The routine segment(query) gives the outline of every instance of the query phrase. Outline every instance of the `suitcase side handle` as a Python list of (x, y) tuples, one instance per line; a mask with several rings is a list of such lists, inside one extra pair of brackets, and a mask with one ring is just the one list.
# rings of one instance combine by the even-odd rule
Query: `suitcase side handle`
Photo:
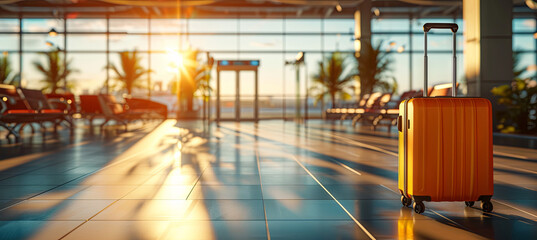
[(452, 91), (452, 97), (456, 97), (456, 58), (456, 33), (458, 29), (458, 25), (454, 23), (427, 23), (423, 25), (424, 33), (424, 87), (423, 96), (428, 98), (428, 68), (427, 45), (427, 34), (429, 30), (434, 28), (445, 29), (451, 29), (453, 36), (453, 68)]

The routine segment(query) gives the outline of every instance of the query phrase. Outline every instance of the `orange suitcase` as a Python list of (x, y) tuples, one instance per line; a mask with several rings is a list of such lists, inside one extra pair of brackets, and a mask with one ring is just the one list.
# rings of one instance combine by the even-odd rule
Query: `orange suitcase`
[(453, 33), (453, 74), (452, 97), (428, 97), (424, 90), (424, 96), (403, 101), (400, 105), (400, 114), (398, 119), (399, 141), (399, 171), (398, 186), (402, 195), (401, 201), (404, 206), (409, 206), (414, 202), (413, 206), (416, 213), (423, 213), (425, 209), (424, 201), (465, 201), (467, 206), (473, 206), (474, 201), (481, 201), (483, 211), (490, 212), (493, 208), (491, 201), (493, 193), (492, 117), (491, 104), (487, 99), (479, 98), (456, 97), (456, 46), (456, 33), (458, 28), (457, 24), (435, 23), (426, 23), (424, 27), (425, 45), (424, 70), (425, 90), (427, 86), (427, 32), (432, 28), (444, 28), (451, 29)]

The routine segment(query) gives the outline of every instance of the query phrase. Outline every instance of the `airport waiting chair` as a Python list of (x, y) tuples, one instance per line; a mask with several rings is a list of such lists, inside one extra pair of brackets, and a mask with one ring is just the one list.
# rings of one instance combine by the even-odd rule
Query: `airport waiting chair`
[(77, 102), (75, 98), (75, 95), (71, 93), (66, 93), (60, 94), (57, 93), (53, 94), (44, 94), (47, 99), (50, 105), (55, 109), (59, 109), (65, 112), (65, 111), (70, 115), (72, 115), (78, 112), (77, 106)]
[(131, 113), (135, 113), (142, 114), (143, 119), (167, 119), (168, 110), (166, 105), (160, 103), (145, 99), (137, 98), (125, 98), (126, 103), (124, 107), (127, 112)]
[(115, 121), (120, 124), (124, 126), (126, 132), (128, 129), (128, 123), (138, 120), (142, 120), (144, 113), (140, 112), (130, 112), (126, 111), (124, 105), (118, 102), (114, 96), (105, 94), (99, 94), (98, 98), (105, 120), (101, 125), (103, 128), (107, 123), (111, 121)]
[[(36, 110), (39, 114), (40, 123), (41, 127), (44, 127), (42, 123), (45, 122), (52, 122), (54, 125), (54, 131), (57, 132), (57, 126), (63, 122), (67, 123), (69, 128), (72, 130), (74, 126), (73, 122), (70, 116), (66, 110), (58, 109), (53, 108), (46, 97), (41, 90), (35, 90), (31, 89), (19, 88), (20, 92), (25, 100), (27, 101), (31, 109)], [(22, 124), (20, 130), (21, 131), (23, 129), (25, 124)]]

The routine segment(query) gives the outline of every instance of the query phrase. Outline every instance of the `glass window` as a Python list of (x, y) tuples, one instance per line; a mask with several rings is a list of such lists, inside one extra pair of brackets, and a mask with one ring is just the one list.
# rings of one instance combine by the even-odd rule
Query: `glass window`
[(353, 36), (345, 34), (344, 35), (338, 34), (336, 35), (325, 35), (324, 38), (324, 50), (327, 51), (354, 51), (354, 41), (352, 40)]
[(97, 50), (106, 51), (106, 34), (68, 34), (67, 51), (75, 51), (79, 50), (82, 51), (90, 51)]
[(110, 31), (113, 32), (139, 33), (147, 33), (148, 29), (148, 20), (146, 19), (110, 19)]
[(354, 33), (355, 24), (354, 19), (327, 19), (325, 20), (324, 21), (324, 32), (329, 33)]
[(513, 50), (516, 51), (535, 50), (535, 41), (536, 41), (533, 36), (534, 35), (528, 34), (516, 34), (518, 35), (513, 35), (512, 40), (513, 40), (512, 45), (513, 43)]
[(113, 51), (132, 51), (136, 49), (136, 50), (141, 51), (146, 51), (148, 47), (148, 41), (147, 36), (143, 35), (138, 35), (118, 34), (111, 34), (110, 37), (110, 49)]
[(221, 50), (226, 51), (237, 51), (238, 45), (238, 36), (222, 35), (205, 36), (195, 35), (191, 35), (189, 41), (192, 47), (198, 49), (206, 51), (217, 51)]
[(17, 19), (0, 19), (0, 31), (7, 32), (18, 32), (20, 28), (19, 27), (19, 20)]
[(23, 19), (22, 22), (22, 30), (25, 32), (48, 32), (53, 28), (58, 32), (63, 32), (64, 30), (63, 26), (63, 22), (62, 20), (54, 19)]
[(151, 32), (156, 33), (175, 33), (180, 32), (184, 30), (186, 25), (186, 21), (185, 20), (173, 19), (151, 19)]
[(371, 20), (371, 31), (374, 32), (408, 32), (409, 30), (409, 20), (407, 19), (386, 19), (376, 18)]
[[(431, 34), (428, 34), (428, 51), (452, 51), (452, 35), (448, 33), (444, 35), (444, 33), (440, 34), (432, 32)], [(415, 50), (424, 51), (424, 36), (420, 34), (412, 34), (413, 44), (413, 49)], [(464, 38), (462, 34), (457, 34), (457, 50), (462, 51), (464, 47)]]
[(251, 51), (283, 51), (283, 46), (282, 44), (283, 40), (283, 36), (260, 36), (244, 35), (240, 37), (240, 50)]
[[(430, 87), (436, 84), (447, 83), (452, 83), (452, 55), (448, 53), (432, 53), (428, 55), (428, 66), (429, 64), (428, 75), (429, 87)], [(413, 89), (415, 90), (423, 88), (424, 60), (423, 54), (416, 53), (412, 55), (413, 63), (413, 79), (412, 77), (413, 85)], [(463, 54), (457, 54), (457, 82), (461, 83), (465, 78), (464, 65)]]
[[(106, 78), (106, 53), (72, 53), (67, 56), (72, 62), (71, 64), (72, 68), (78, 70), (69, 76), (68, 80), (74, 87), (73, 93), (78, 94), (96, 94), (104, 91), (104, 85)], [(111, 72), (111, 78), (114, 76)]]
[(41, 81), (44, 77), (43, 73), (40, 72), (35, 66), (34, 62), (40, 62), (43, 64), (47, 63), (46, 58), (43, 54), (35, 53), (23, 53), (23, 68), (21, 86), (26, 88), (35, 89), (40, 89), (44, 87), (44, 85)]
[(0, 52), (9, 51), (18, 51), (19, 43), (19, 38), (18, 34), (0, 34)]
[(321, 20), (317, 19), (285, 19), (285, 31), (288, 33), (319, 33), (322, 31), (321, 26)]
[(536, 70), (537, 69), (536, 62), (536, 57), (535, 53), (523, 53), (519, 54), (519, 63), (517, 67), (522, 67), (526, 68), (526, 72), (525, 70), (519, 77), (524, 79), (525, 78), (535, 77), (537, 73)]
[[(133, 89), (133, 96), (143, 97), (147, 96), (147, 88), (148, 84), (147, 83), (148, 76), (149, 75), (145, 74), (139, 79), (138, 83), (143, 87), (141, 88), (137, 88)], [(118, 84), (114, 78), (116, 78), (116, 74), (114, 71), (110, 71), (110, 82), (111, 86), (116, 86), (112, 91), (120, 93), (126, 93), (126, 90), (122, 88), (123, 84)], [(123, 68), (122, 70), (121, 65), (120, 55), (117, 53), (112, 53), (110, 56), (110, 63), (118, 68), (120, 73), (124, 74)], [(138, 53), (137, 55), (140, 60), (140, 64), (143, 68), (148, 69), (148, 54), (144, 53)]]
[(240, 28), (240, 32), (263, 32), (278, 33), (282, 33), (283, 31), (283, 20), (281, 19), (241, 19), (239, 20)]
[(238, 32), (238, 19), (189, 19), (188, 22), (188, 31), (194, 33), (201, 33), (199, 32), (208, 33), (218, 33), (229, 32), (234, 33)]
[(22, 36), (23, 50), (26, 51), (47, 51), (59, 48), (64, 50), (64, 37), (62, 33), (54, 37), (51, 37), (46, 34), (26, 34)]
[(534, 19), (513, 19), (512, 24), (513, 32), (535, 32), (536, 30), (536, 20)]
[(67, 22), (67, 28), (68, 32), (106, 32), (106, 19), (68, 19)]
[(393, 52), (400, 50), (404, 51), (409, 49), (408, 36), (409, 35), (403, 34), (373, 34), (372, 37), (372, 43), (374, 48), (376, 48), (380, 43), (381, 45), (381, 49), (385, 51), (395, 51)]
[(151, 38), (151, 51), (161, 51), (174, 50), (178, 50), (179, 48), (179, 36), (177, 35), (152, 35)]
[(320, 35), (316, 36), (305, 35), (301, 36), (293, 35), (288, 35), (285, 39), (285, 43), (286, 51), (319, 51), (321, 48), (321, 37)]

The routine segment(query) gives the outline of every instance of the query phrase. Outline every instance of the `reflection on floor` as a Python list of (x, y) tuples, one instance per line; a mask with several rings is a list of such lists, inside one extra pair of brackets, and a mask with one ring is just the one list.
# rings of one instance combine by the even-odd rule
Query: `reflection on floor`
[(495, 180), (494, 213), (487, 214), (476, 208), (465, 207), (463, 203), (426, 203), (427, 211), (419, 216), (409, 208), (401, 206), (397, 189), (397, 141), (395, 133), (358, 132), (350, 127), (314, 121), (304, 125), (280, 121), (265, 121), (258, 124), (229, 122), (207, 127), (198, 121), (177, 123), (172, 119), (157, 125), (151, 125), (129, 133), (89, 135), (85, 132), (78, 132), (71, 138), (63, 135), (56, 138), (25, 138), (23, 144), (7, 144), (4, 139), (0, 148), (0, 239), (297, 239), (472, 239), (493, 238), (504, 239), (537, 237), (537, 151), (495, 146)]

